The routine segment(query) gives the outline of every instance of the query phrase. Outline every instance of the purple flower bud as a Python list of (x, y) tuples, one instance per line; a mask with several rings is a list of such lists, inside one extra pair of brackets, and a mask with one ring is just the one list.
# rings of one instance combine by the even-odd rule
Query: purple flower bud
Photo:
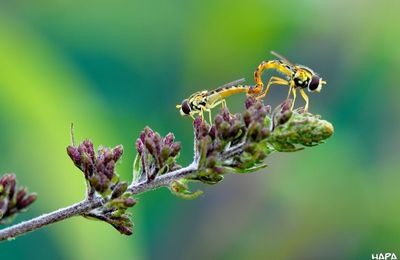
[(22, 200), (17, 201), (17, 205), (16, 205), (18, 209), (22, 209), (27, 207), (35, 201), (37, 197), (36, 193), (33, 193), (29, 195), (29, 196)]
[(124, 206), (129, 207), (131, 207), (135, 205), (136, 204), (136, 200), (132, 198), (126, 198), (124, 201)]
[(229, 122), (229, 121), (231, 117), (229, 110), (225, 107), (221, 109), (220, 114), (220, 116), (221, 114), (224, 120)]
[(160, 153), (160, 157), (163, 162), (165, 161), (169, 158), (170, 154), (170, 152), (171, 148), (167, 146), (163, 146), (163, 148), (162, 148)]
[(78, 148), (72, 146), (68, 146), (67, 149), (67, 153), (70, 157), (74, 163), (75, 165), (79, 167), (81, 162), (81, 156), (78, 150)]
[(229, 123), (225, 122), (223, 122), (220, 126), (218, 130), (219, 136), (220, 138), (224, 140), (228, 138), (229, 138), (230, 128), (230, 127)]
[(143, 144), (145, 141), (146, 135), (144, 131), (142, 131), (139, 137), (139, 138)]
[(216, 126), (214, 125), (210, 128), (209, 135), (213, 140), (216, 138), (217, 133)]
[(22, 188), (17, 192), (16, 200), (17, 202), (21, 200), (22, 200), (22, 199), (26, 194), (26, 189)]
[(114, 174), (115, 167), (115, 163), (114, 161), (110, 161), (110, 163), (109, 161), (105, 168), (104, 174), (106, 175), (109, 180), (111, 180), (113, 178)]
[(113, 189), (112, 196), (111, 194), (111, 199), (114, 199), (119, 197), (127, 190), (128, 184), (127, 182), (120, 182), (118, 183), (117, 183)]
[(132, 235), (133, 233), (133, 231), (131, 227), (123, 226), (122, 225), (120, 226), (113, 225), (121, 234), (128, 235)]
[(201, 117), (196, 117), (194, 121), (193, 122), (194, 128), (197, 129), (203, 124), (203, 121)]
[(215, 156), (209, 156), (207, 160), (207, 168), (211, 168), (215, 167), (217, 160)]
[(171, 149), (170, 156), (173, 157), (174, 157), (180, 152), (181, 146), (180, 142), (175, 142), (171, 145)]
[(119, 160), (121, 157), (123, 153), (123, 146), (121, 145), (119, 145), (115, 147), (112, 151), (113, 155), (113, 159), (115, 162)]
[(264, 127), (261, 129), (261, 139), (264, 139), (268, 137), (270, 133), (270, 130)]
[(219, 174), (223, 174), (224, 172), (224, 167), (214, 167), (213, 169), (215, 173)]
[(144, 130), (145, 134), (148, 138), (152, 138), (154, 134), (154, 132), (150, 127), (146, 126)]
[(4, 199), (6, 200), (0, 200), (0, 220), (1, 220), (3, 216), (6, 212), (8, 207), (8, 200)]
[(222, 116), (219, 114), (217, 115), (216, 115), (214, 119), (214, 124), (216, 125), (217, 129), (223, 121), (224, 120)]
[(173, 140), (174, 142), (174, 137), (173, 133), (168, 133), (164, 139), (163, 142), (165, 145), (169, 145), (172, 144)]
[(9, 190), (8, 192), (8, 196), (9, 198), (13, 198), (14, 194), (15, 194), (16, 184), (16, 179), (15, 175), (9, 175), (9, 176), (7, 184)]
[(194, 121), (193, 125), (194, 124), (196, 139), (200, 139), (208, 134), (208, 127), (203, 120), (199, 117), (197, 117)]
[(249, 110), (245, 110), (243, 113), (243, 119), (246, 127), (248, 127), (251, 122), (251, 114)]
[(153, 141), (155, 146), (156, 152), (158, 154), (160, 153), (161, 149), (162, 139), (158, 133), (155, 133), (153, 137)]
[(257, 110), (258, 110), (262, 109), (263, 105), (260, 101), (258, 101), (252, 106)]
[(94, 166), (93, 162), (91, 158), (87, 153), (83, 153), (82, 155), (81, 153), (81, 170), (85, 173), (85, 177), (91, 176), (93, 173)]
[(150, 154), (153, 154), (151, 155), (156, 156), (156, 150), (154, 142), (153, 143), (152, 139), (147, 138), (145, 141), (145, 145)]
[(87, 140), (84, 140), (80, 146), (82, 151), (86, 153), (90, 156), (90, 158), (94, 159), (94, 149), (93, 144), (89, 139), (85, 139)]
[(138, 150), (139, 155), (142, 155), (143, 151), (143, 143), (141, 139), (137, 139), (135, 146), (136, 145), (137, 152)]
[(245, 108), (248, 109), (254, 105), (254, 104), (257, 100), (252, 96), (251, 96), (247, 98), (245, 102)]

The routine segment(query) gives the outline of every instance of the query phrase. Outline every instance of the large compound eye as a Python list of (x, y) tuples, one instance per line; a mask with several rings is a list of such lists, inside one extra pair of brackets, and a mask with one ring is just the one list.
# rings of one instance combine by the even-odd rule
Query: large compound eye
[(317, 90), (320, 84), (320, 80), (321, 80), (319, 76), (313, 75), (311, 80), (308, 86), (308, 88), (310, 91), (314, 91)]
[(185, 115), (189, 115), (189, 114), (191, 111), (191, 109), (187, 99), (185, 99), (184, 101), (183, 99), (181, 106), (181, 110)]

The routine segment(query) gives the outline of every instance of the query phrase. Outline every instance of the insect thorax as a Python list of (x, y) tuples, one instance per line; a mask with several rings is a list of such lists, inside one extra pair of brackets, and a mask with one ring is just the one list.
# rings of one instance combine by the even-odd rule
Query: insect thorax
[(207, 96), (208, 92), (206, 91), (201, 91), (192, 95), (189, 99), (189, 103), (192, 110), (196, 111), (200, 111), (202, 108), (205, 109), (207, 105), (208, 95)]

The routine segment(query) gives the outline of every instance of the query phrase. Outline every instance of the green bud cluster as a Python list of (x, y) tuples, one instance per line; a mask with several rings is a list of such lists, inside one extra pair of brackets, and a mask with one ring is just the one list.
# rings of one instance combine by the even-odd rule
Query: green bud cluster
[(131, 207), (132, 207), (136, 204), (136, 200), (132, 198), (130, 193), (126, 191), (128, 187), (127, 182), (119, 182), (114, 188), (112, 193), (108, 200), (100, 207), (94, 210), (89, 213), (84, 215), (85, 217), (98, 219), (106, 222), (110, 224), (122, 234), (129, 235), (133, 234), (133, 223), (131, 219), (131, 214), (126, 210)]

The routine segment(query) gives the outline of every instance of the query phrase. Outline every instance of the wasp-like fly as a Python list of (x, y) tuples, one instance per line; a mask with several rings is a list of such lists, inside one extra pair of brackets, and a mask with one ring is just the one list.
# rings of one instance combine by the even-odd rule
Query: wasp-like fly
[[(287, 98), (289, 98), (291, 93), (293, 93), (293, 107), (296, 97), (296, 89), (300, 89), (300, 93), (306, 103), (303, 110), (308, 111), (309, 100), (307, 95), (304, 90), (305, 89), (311, 92), (321, 92), (322, 86), (327, 83), (311, 69), (305, 66), (295, 64), (276, 52), (273, 51), (270, 53), (279, 58), (278, 60), (263, 61), (257, 68), (254, 73), (254, 78), (256, 85), (248, 94), (255, 94), (257, 98), (263, 98), (267, 93), (270, 86), (274, 84), (279, 85), (284, 85), (289, 86), (289, 89)], [(263, 72), (269, 69), (274, 69), (282, 73), (286, 76), (286, 79), (281, 78), (273, 75), (269, 80), (263, 92), (262, 90), (264, 87), (261, 76)]]

